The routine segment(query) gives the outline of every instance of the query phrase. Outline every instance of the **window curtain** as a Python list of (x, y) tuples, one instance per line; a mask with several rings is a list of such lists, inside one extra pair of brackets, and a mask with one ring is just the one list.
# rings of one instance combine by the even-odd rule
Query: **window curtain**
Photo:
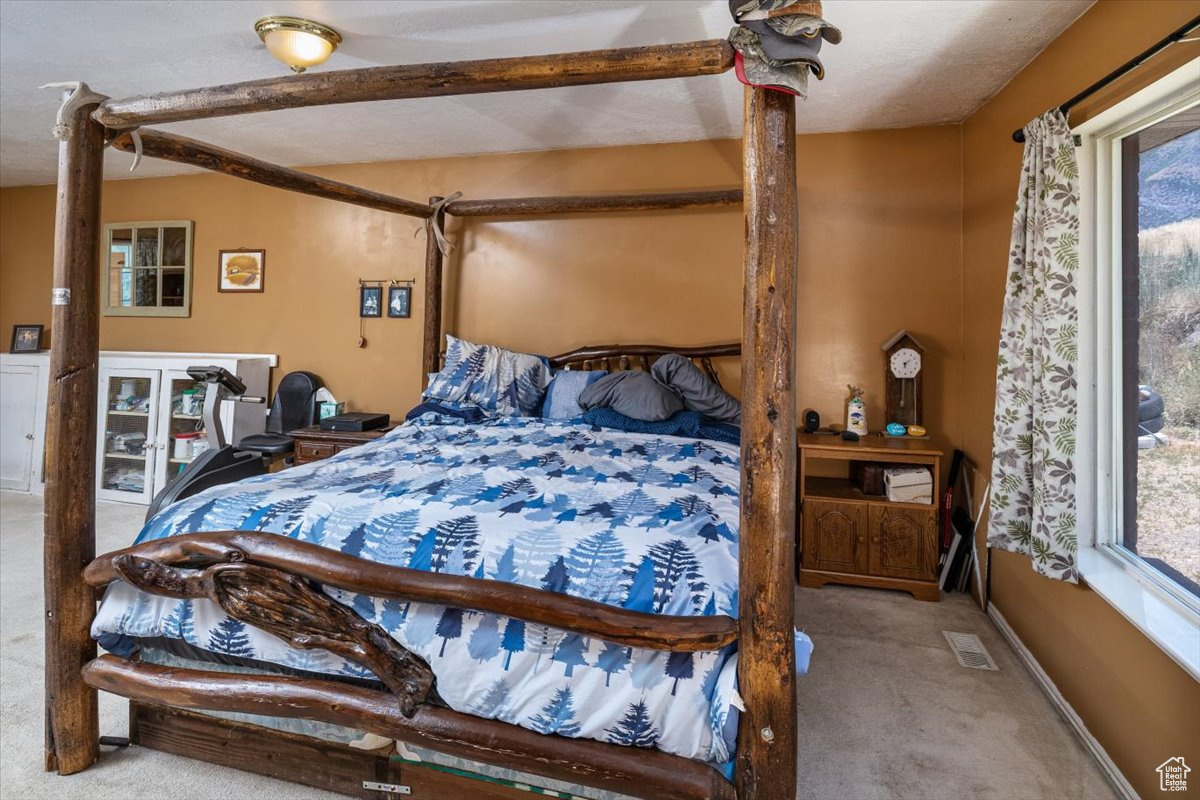
[(1027, 555), (1037, 573), (1072, 583), (1077, 582), (1076, 557), (1077, 550), (1075, 444), (1078, 405), (1076, 375), (1078, 316), (1076, 277), (1079, 266), (1079, 203), (1078, 170), (1073, 139), (1066, 116), (1055, 108), (1025, 126), (1025, 147), (1012, 231), (998, 357), (988, 543), (992, 547)]
[[(158, 306), (158, 277), (157, 270), (143, 269), (135, 269), (133, 273), (134, 281), (134, 291), (133, 306)], [(136, 242), (136, 257), (133, 266), (142, 267), (156, 266), (158, 259), (158, 242), (157, 235), (150, 239), (140, 235)]]

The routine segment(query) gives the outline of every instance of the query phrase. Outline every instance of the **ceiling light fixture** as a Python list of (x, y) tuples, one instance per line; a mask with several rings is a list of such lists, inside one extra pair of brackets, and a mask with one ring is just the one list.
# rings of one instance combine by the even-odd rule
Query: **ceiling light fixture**
[(285, 16), (267, 16), (255, 22), (255, 30), (271, 55), (288, 66), (296, 73), (302, 73), (308, 68), (325, 62), (341, 42), (343, 38), (332, 28), (317, 22), (301, 18)]

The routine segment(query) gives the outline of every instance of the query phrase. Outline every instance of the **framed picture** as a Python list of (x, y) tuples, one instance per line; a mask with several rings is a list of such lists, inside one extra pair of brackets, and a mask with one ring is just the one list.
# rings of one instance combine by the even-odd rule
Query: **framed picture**
[(391, 318), (409, 318), (411, 315), (411, 286), (390, 286), (388, 293), (388, 305), (387, 316)]
[(40, 324), (31, 324), (29, 325), (14, 325), (10, 347), (10, 353), (39, 352), (42, 348), (42, 342), (44, 326)]
[(219, 250), (219, 259), (218, 292), (255, 292), (260, 293), (264, 291), (265, 262), (265, 250), (260, 249), (256, 250), (241, 249), (237, 250)]
[(383, 290), (381, 286), (362, 286), (360, 289), (360, 317), (382, 317)]

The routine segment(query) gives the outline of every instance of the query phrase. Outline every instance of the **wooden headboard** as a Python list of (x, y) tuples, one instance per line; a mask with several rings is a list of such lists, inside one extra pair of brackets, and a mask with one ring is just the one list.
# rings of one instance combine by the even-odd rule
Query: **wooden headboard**
[(711, 359), (718, 357), (736, 357), (741, 355), (741, 343), (724, 344), (696, 347), (674, 347), (659, 345), (611, 345), (585, 346), (569, 352), (549, 357), (552, 368), (577, 369), (581, 370), (602, 369), (612, 371), (639, 368), (648, 372), (653, 362), (663, 355), (673, 353), (689, 358), (713, 381), (719, 386), (720, 381)]

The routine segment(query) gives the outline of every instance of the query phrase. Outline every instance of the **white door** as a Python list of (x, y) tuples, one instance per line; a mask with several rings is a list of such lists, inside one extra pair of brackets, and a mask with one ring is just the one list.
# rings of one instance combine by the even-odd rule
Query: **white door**
[(0, 489), (26, 491), (30, 489), (33, 463), (37, 396), (38, 392), (38, 369), (30, 366), (6, 365), (0, 373)]
[(159, 370), (128, 368), (108, 368), (100, 372), (97, 459), (98, 498), (148, 504), (153, 497), (157, 448), (157, 419), (160, 413), (159, 383), (161, 374)]

